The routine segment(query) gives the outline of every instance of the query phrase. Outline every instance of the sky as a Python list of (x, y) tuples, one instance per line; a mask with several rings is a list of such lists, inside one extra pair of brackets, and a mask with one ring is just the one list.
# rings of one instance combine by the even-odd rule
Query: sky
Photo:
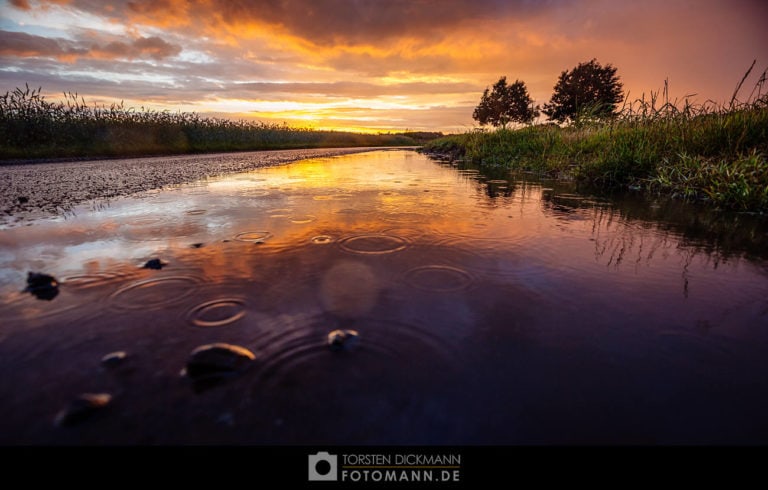
[(503, 76), (524, 81), (537, 104), (548, 102), (559, 73), (591, 59), (616, 66), (630, 100), (660, 90), (668, 78), (670, 99), (727, 102), (753, 59), (758, 61), (741, 97), (746, 98), (760, 75), (768, 66), (768, 2), (761, 0), (583, 0), (131, 0), (0, 0), (0, 94), (22, 86), (41, 87), (48, 100), (60, 99), (62, 92), (78, 92), (88, 103), (105, 104), (123, 100), (128, 107), (197, 112), (206, 115), (306, 127), (370, 132), (419, 131), (465, 132), (476, 126), (471, 115), (484, 89)]

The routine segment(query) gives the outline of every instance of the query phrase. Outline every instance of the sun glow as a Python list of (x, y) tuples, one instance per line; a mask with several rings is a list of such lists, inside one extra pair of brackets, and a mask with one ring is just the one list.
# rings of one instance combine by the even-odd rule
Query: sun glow
[[(46, 94), (76, 92), (88, 101), (119, 102), (160, 110), (215, 113), (221, 116), (296, 121), (303, 125), (375, 132), (388, 129), (463, 131), (474, 126), (471, 113), (484, 88), (503, 76), (524, 81), (537, 104), (548, 101), (558, 73), (592, 57), (617, 66), (626, 91), (636, 96), (658, 89), (669, 78), (671, 101), (695, 92), (700, 101), (726, 99), (753, 58), (764, 66), (768, 56), (764, 25), (756, 21), (768, 14), (765, 4), (740, 0), (738, 9), (711, 2), (693, 10), (678, 0), (653, 0), (643, 8), (631, 2), (597, 0), (578, 6), (567, 3), (456, 1), (449, 4), (431, 1), (350, 3), (348, 9), (332, 9), (321, 0), (294, 0), (274, 4), (224, 1), (141, 0), (108, 3), (52, 0), (0, 0), (0, 82), (6, 91), (29, 84), (42, 87)], [(644, 13), (659, 8), (669, 14), (651, 23), (633, 22)], [(718, 31), (702, 39), (697, 26), (718, 24)], [(673, 20), (685, 16), (685, 25)]]

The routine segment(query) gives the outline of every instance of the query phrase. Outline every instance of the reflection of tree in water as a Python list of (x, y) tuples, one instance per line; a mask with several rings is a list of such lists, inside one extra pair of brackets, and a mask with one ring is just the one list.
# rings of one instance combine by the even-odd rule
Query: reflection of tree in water
[(571, 220), (591, 220), (596, 260), (616, 269), (630, 263), (635, 267), (650, 266), (654, 258), (668, 259), (672, 257), (680, 257), (681, 277), (684, 296), (688, 297), (689, 283), (689, 269), (694, 259), (698, 258), (705, 265), (717, 269), (720, 264), (739, 259), (758, 261), (768, 259), (768, 223), (765, 218), (735, 213), (727, 213), (677, 201), (645, 199), (634, 196), (614, 196), (608, 201), (573, 194), (573, 189), (566, 189), (542, 192), (542, 205), (546, 213), (558, 219)]
[(491, 208), (503, 207), (511, 203), (518, 189), (522, 187), (524, 193), (526, 186), (533, 186), (533, 183), (521, 182), (511, 176), (509, 169), (501, 167), (484, 167), (481, 171), (478, 167), (468, 164), (461, 164), (459, 165), (450, 165), (457, 168), (459, 176), (463, 179), (473, 184), (478, 197), (484, 198), (481, 201), (484, 206)]
[(494, 208), (510, 205), (513, 200), (526, 202), (529, 195), (538, 197), (545, 213), (566, 225), (573, 221), (592, 221), (592, 239), (595, 243), (595, 258), (610, 267), (618, 268), (630, 261), (636, 266), (649, 265), (655, 257), (669, 258), (674, 255), (681, 257), (682, 277), (686, 288), (688, 280), (687, 271), (694, 257), (698, 257), (715, 269), (722, 263), (735, 259), (768, 260), (768, 217), (739, 213), (727, 212), (670, 199), (656, 199), (630, 193), (601, 194), (600, 190), (585, 190), (569, 182), (538, 179), (535, 175), (511, 172), (503, 167), (485, 166), (481, 168), (467, 163), (450, 164), (457, 169), (461, 177), (474, 184), (477, 195), (482, 198), (482, 205)]
[(508, 181), (501, 180), (497, 181), (485, 181), (485, 191), (487, 196), (492, 199), (500, 198), (510, 198), (514, 197), (515, 189), (515, 184)]
[[(768, 218), (740, 213), (728, 213), (669, 199), (664, 200), (648, 199), (631, 195), (614, 195), (608, 200), (575, 194), (572, 187), (542, 192), (542, 205), (546, 213), (559, 217), (570, 215), (593, 221), (593, 233), (597, 246), (601, 233), (610, 232), (610, 242), (597, 247), (600, 255), (613, 251), (611, 264), (621, 263), (629, 251), (636, 248), (646, 250), (648, 261), (660, 250), (673, 250), (679, 255), (683, 249), (692, 251), (695, 255), (705, 254), (715, 269), (721, 263), (733, 258), (745, 258), (751, 260), (768, 259)], [(650, 238), (655, 244), (646, 243)]]

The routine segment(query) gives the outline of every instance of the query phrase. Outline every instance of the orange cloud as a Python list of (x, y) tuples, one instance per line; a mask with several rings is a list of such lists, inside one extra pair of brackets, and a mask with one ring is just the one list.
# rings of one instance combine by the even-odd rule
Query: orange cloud
[(30, 4), (29, 4), (28, 0), (10, 0), (10, 4), (15, 7), (22, 10), (30, 10), (31, 8)]
[[(696, 92), (698, 100), (729, 98), (735, 84), (755, 57), (763, 68), (768, 62), (768, 35), (762, 19), (768, 18), (768, 3), (755, 0), (714, 1), (649, 0), (640, 4), (622, 0), (601, 0), (533, 2), (526, 0), (223, 0), (11, 0), (11, 10), (26, 21), (0, 33), (0, 59), (12, 70), (0, 71), (0, 82), (8, 84), (29, 81), (55, 91), (87, 89), (99, 101), (111, 97), (151, 102), (166, 109), (172, 103), (185, 103), (183, 109), (222, 112), (272, 118), (369, 128), (392, 127), (456, 130), (472, 127), (471, 111), (485, 87), (503, 76), (524, 80), (537, 103), (547, 102), (559, 72), (591, 58), (617, 66), (624, 85), (633, 96), (659, 88), (668, 77), (673, 98)], [(72, 25), (46, 20), (47, 15), (68, 14)], [(276, 101), (295, 111), (274, 109)]]

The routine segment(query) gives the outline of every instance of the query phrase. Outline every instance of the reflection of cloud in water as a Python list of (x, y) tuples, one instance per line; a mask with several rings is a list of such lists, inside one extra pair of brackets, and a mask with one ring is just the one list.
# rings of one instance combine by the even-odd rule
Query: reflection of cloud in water
[[(565, 419), (612, 440), (617, 425), (603, 430), (605, 406), (632, 399), (618, 411), (659, 436), (655, 421), (669, 413), (653, 409), (659, 380), (678, 391), (692, 389), (734, 419), (742, 413), (726, 400), (739, 386), (710, 381), (741, 379), (746, 389), (735, 394), (764, 419), (766, 383), (763, 327), (768, 294), (765, 267), (742, 257), (752, 247), (739, 238), (746, 228), (759, 246), (766, 229), (750, 225), (711, 237), (713, 216), (686, 208), (642, 206), (575, 194), (571, 185), (487, 175), (439, 166), (414, 153), (373, 153), (334, 160), (308, 162), (209, 180), (206, 195), (189, 195), (194, 186), (157, 194), (165, 201), (121, 198), (99, 212), (80, 211), (68, 220), (0, 231), (1, 293), (0, 367), (14, 393), (0, 422), (0, 435), (18, 427), (33, 427), (60, 407), (50, 407), (50, 399), (71, 399), (73, 391), (99, 382), (97, 362), (107, 352), (135, 350), (131, 395), (119, 417), (106, 417), (96, 433), (105, 440), (136, 441), (135, 429), (151, 421), (155, 433), (171, 442), (195, 440), (206, 420), (229, 412), (242, 430), (210, 433), (218, 441), (278, 442), (339, 441), (337, 427), (344, 427), (350, 442), (380, 442), (371, 427), (393, 433), (393, 440), (409, 442), (415, 430), (433, 443), (437, 434), (425, 429), (437, 412), (464, 437), (447, 442), (486, 441), (515, 442), (519, 428), (558, 435)], [(257, 354), (254, 369), (206, 396), (194, 398), (177, 378), (189, 352), (201, 344), (224, 341), (244, 346)], [(61, 278), (61, 294), (46, 303), (20, 292), (29, 268)], [(333, 329), (359, 330), (359, 349), (332, 353), (326, 339)], [(141, 269), (140, 265), (153, 256), (170, 262), (160, 271)], [(687, 413), (700, 407), (678, 397), (673, 413)], [(41, 432), (43, 442), (65, 436)], [(716, 355), (723, 347), (734, 356)], [(489, 196), (489, 183), (500, 192)], [(676, 379), (667, 383), (670, 366)]]

